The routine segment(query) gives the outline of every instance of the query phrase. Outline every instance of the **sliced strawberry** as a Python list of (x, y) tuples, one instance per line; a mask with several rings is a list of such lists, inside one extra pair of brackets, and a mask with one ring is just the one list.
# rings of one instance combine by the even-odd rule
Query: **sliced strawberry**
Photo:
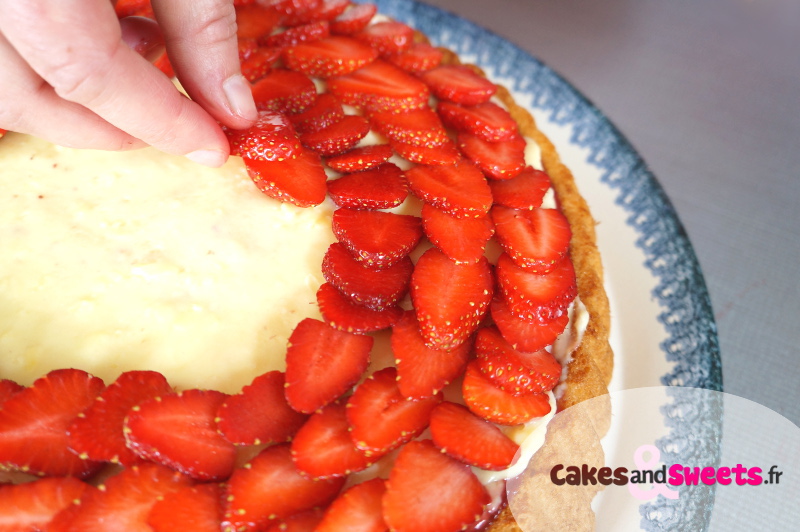
[(543, 349), (533, 352), (524, 352), (515, 350), (501, 335), (497, 329), (491, 327), (481, 329), (478, 333), (475, 346), (481, 372), (487, 377), (499, 388), (514, 395), (524, 395), (551, 391), (559, 381), (562, 370), (561, 366), (552, 354)]
[(498, 239), (505, 252), (513, 259), (516, 264), (532, 272), (544, 274), (552, 270), (568, 253), (572, 234), (568, 220), (561, 212), (555, 209), (536, 208), (529, 210), (518, 210), (496, 205), (491, 212), (491, 217), (495, 224)]
[(269, 36), (273, 30), (281, 23), (281, 15), (274, 10), (263, 6), (257, 3), (236, 7), (236, 24), (237, 36), (241, 39), (258, 39), (265, 36)]
[(11, 380), (7, 379), (0, 379), (0, 408), (5, 401), (9, 399), (13, 396), (25, 389), (25, 387)]
[(319, 21), (288, 28), (278, 33), (272, 34), (260, 40), (259, 43), (266, 46), (282, 48), (299, 45), (297, 44), (317, 41), (329, 37), (330, 33), (328, 21)]
[(558, 336), (563, 332), (569, 321), (569, 316), (567, 312), (550, 321), (528, 320), (519, 317), (509, 309), (504, 297), (500, 294), (496, 294), (491, 305), (491, 312), (492, 318), (504, 338), (516, 349), (529, 352), (536, 351), (553, 344)]
[(117, 0), (114, 3), (114, 8), (118, 18), (122, 18), (130, 16), (144, 16), (148, 12), (152, 13), (151, 3), (150, 0)]
[(307, 133), (301, 135), (301, 140), (306, 147), (324, 156), (338, 155), (352, 148), (369, 133), (369, 122), (361, 116), (355, 115), (348, 115), (339, 121), (321, 130)]
[(258, 44), (256, 38), (238, 38), (237, 42), (240, 62), (245, 60), (251, 56), (258, 48)]
[(237, 469), (227, 484), (223, 525), (223, 530), (250, 531), (261, 530), (273, 520), (287, 518), (295, 514), (326, 504), (336, 497), (344, 483), (344, 477), (322, 480), (311, 479), (303, 476), (295, 467), (288, 443), (269, 447), (256, 456), (247, 466)]
[(308, 76), (326, 78), (348, 74), (373, 62), (377, 57), (377, 52), (368, 45), (350, 37), (344, 36), (332, 36), (324, 39), (304, 43), (285, 49), (283, 53), (283, 59), (288, 69), (300, 71)]
[(365, 482), (350, 487), (336, 498), (325, 512), (324, 517), (315, 530), (317, 532), (348, 532), (352, 531), (365, 532), (387, 532), (388, 528), (383, 518), (382, 505), (382, 499), (386, 489), (384, 479), (374, 478)]
[(309, 477), (321, 479), (346, 476), (353, 472), (362, 471), (371, 465), (374, 459), (367, 457), (363, 452), (356, 448), (349, 434), (349, 427), (344, 404), (332, 403), (312, 415), (299, 431), (291, 444), (292, 458), (298, 470)]
[(465, 105), (476, 105), (487, 102), (497, 91), (497, 87), (486, 78), (478, 74), (469, 67), (461, 65), (443, 65), (421, 74), (421, 78), (435, 96), (441, 100), (449, 101)]
[(419, 330), (419, 324), (413, 311), (407, 311), (399, 321), (393, 326), (391, 340), (392, 351), (396, 360), (399, 390), (403, 396), (416, 399), (434, 396), (463, 372), (470, 354), (472, 342), (468, 341), (449, 351), (433, 349), (427, 346)]
[(85, 492), (79, 505), (57, 515), (48, 527), (48, 532), (97, 532), (120, 531), (146, 531), (151, 529), (147, 523), (147, 517), (154, 504), (167, 494), (190, 485), (190, 480), (184, 475), (157, 464), (144, 463), (124, 469), (121, 473), (110, 478), (98, 490), (90, 489)]
[(498, 260), (496, 272), (502, 292), (505, 296), (510, 310), (518, 316), (528, 320), (551, 321), (566, 313), (568, 306), (576, 296), (577, 292), (575, 272), (571, 260), (565, 259), (561, 261), (547, 274), (536, 274), (518, 266), (507, 254), (503, 253)]
[(370, 117), (370, 123), (381, 133), (393, 141), (418, 146), (433, 148), (450, 141), (444, 126), (436, 113), (427, 107), (402, 113), (388, 111), (372, 113)]
[(322, 272), (325, 279), (356, 303), (379, 310), (388, 308), (396, 304), (407, 292), (413, 268), (410, 258), (405, 257), (389, 267), (379, 270), (367, 267), (352, 257), (343, 244), (337, 242), (331, 245), (325, 255), (322, 266)]
[(388, 209), (398, 206), (406, 199), (408, 192), (405, 176), (399, 167), (391, 163), (385, 163), (373, 169), (349, 174), (335, 180), (328, 181), (327, 185), (329, 195), (338, 206), (356, 209)]
[(223, 515), (222, 508), (222, 486), (218, 484), (204, 484), (195, 486), (187, 486), (175, 491), (166, 494), (155, 503), (149, 512), (146, 523), (156, 532), (220, 532)]
[(486, 490), (468, 466), (440, 452), (430, 440), (410, 442), (399, 453), (387, 483), (387, 491), (383, 498), (384, 517), (390, 529), (399, 532), (433, 532), (458, 531), (475, 522), (491, 499)]
[(312, 80), (302, 73), (280, 69), (272, 71), (253, 85), (252, 90), (257, 107), (261, 110), (270, 110), (292, 114), (302, 112), (312, 105), (317, 97), (316, 88)]
[(495, 425), (478, 417), (465, 407), (451, 402), (443, 402), (434, 409), (431, 415), (431, 434), (434, 444), (449, 455), (469, 465), (488, 470), (504, 470), (512, 464), (520, 446), (509, 438)]
[(428, 104), (429, 91), (423, 83), (409, 74), (390, 64), (380, 60), (376, 61), (348, 75), (332, 78), (328, 82), (329, 90), (347, 104), (365, 108), (372, 113), (385, 110), (406, 110), (422, 108)]
[(431, 248), (422, 255), (416, 265), (412, 277), (410, 293), (420, 325), (420, 329), (426, 344), (437, 349), (453, 349), (465, 342), (477, 329), (486, 312), (492, 299), (493, 281), (488, 261), (484, 258), (476, 263), (457, 263), (449, 258), (436, 248)]
[(347, 402), (347, 418), (351, 428), (350, 436), (357, 447), (369, 456), (380, 456), (415, 438), (428, 426), (431, 411), (441, 400), (441, 395), (420, 399), (408, 399), (401, 394), (397, 382), (397, 370), (391, 366), (376, 372), (358, 386)]
[(443, 57), (443, 51), (426, 43), (414, 43), (401, 53), (393, 54), (385, 56), (386, 60), (405, 71), (414, 73), (418, 73), (430, 70), (440, 65)]
[(211, 390), (187, 390), (182, 392), (167, 394), (144, 402), (133, 408), (125, 419), (124, 430), (129, 448), (142, 458), (165, 465), (196, 479), (206, 481), (227, 479), (233, 470), (236, 452), (235, 447), (217, 432), (215, 420), (217, 411), (227, 397), (224, 393)]
[(318, 96), (312, 105), (302, 112), (288, 117), (300, 135), (324, 129), (343, 119), (345, 115), (340, 102), (332, 95), (328, 93), (323, 93)]
[(266, 443), (278, 443), (290, 440), (307, 419), (307, 416), (297, 412), (289, 406), (284, 395), (285, 375), (279, 371), (271, 371), (257, 377), (238, 394), (226, 398), (217, 411), (217, 425), (220, 432), (228, 441), (240, 445), (258, 445)]
[(466, 160), (457, 164), (448, 166), (417, 166), (407, 171), (406, 175), (410, 190), (422, 200), (455, 217), (462, 218), (472, 217), (477, 218), (483, 217), (488, 213), (492, 203), (491, 190), (484, 176), (476, 166)]
[(60, 478), (47, 478), (15, 485), (0, 485), (0, 531), (7, 532), (22, 532), (42, 530), (60, 511), (79, 501), (87, 489), (94, 489), (74, 477), (62, 477)]
[(370, 336), (357, 335), (339, 331), (318, 320), (307, 318), (298, 324), (289, 339), (289, 345), (286, 356), (286, 382), (285, 393), (289, 405), (298, 412), (311, 413), (335, 400), (357, 382), (368, 366), (373, 340)]
[(401, 53), (409, 48), (413, 42), (414, 34), (414, 30), (407, 25), (398, 21), (388, 20), (375, 23), (367, 26), (361, 31), (355, 35), (356, 38), (368, 44), (382, 55)]
[(431, 148), (430, 147), (407, 144), (391, 140), (390, 144), (393, 150), (403, 158), (411, 162), (424, 165), (432, 165), (441, 166), (454, 165), (462, 159), (460, 152), (452, 141), (448, 141), (441, 145)]
[(0, 128), (0, 138), (2, 138), (7, 132), (7, 130)]
[(302, 149), (299, 139), (288, 117), (284, 113), (268, 110), (262, 110), (253, 126), (245, 130), (226, 130), (230, 145), (232, 155), (238, 155), (252, 160), (265, 161), (280, 161), (297, 158)]
[(281, 14), (285, 18), (290, 18), (299, 16), (310, 11), (318, 9), (322, 5), (322, 0), (256, 0), (261, 4), (267, 6)]
[(259, 46), (245, 59), (241, 60), (241, 68), (243, 76), (252, 83), (256, 82), (267, 76), (272, 70), (274, 65), (280, 57), (281, 49), (276, 47)]
[(489, 142), (497, 142), (509, 140), (519, 135), (519, 129), (517, 123), (507, 110), (492, 102), (488, 102), (472, 106), (463, 106), (452, 102), (442, 101), (437, 105), (437, 111), (446, 125), (460, 131), (475, 135)]
[(286, 518), (279, 522), (273, 524), (266, 529), (265, 532), (314, 532), (321, 521), (323, 517), (323, 510), (318, 507), (313, 509), (298, 513)]
[(544, 393), (538, 393), (519, 396), (515, 396), (496, 387), (489, 378), (483, 375), (479, 367), (479, 361), (475, 360), (467, 365), (462, 388), (464, 400), (471, 411), (485, 420), (502, 425), (515, 425), (525, 423), (535, 418), (544, 416), (550, 412), (551, 408), (548, 395)]
[(333, 157), (327, 158), (326, 163), (332, 168), (340, 172), (349, 173), (371, 169), (381, 165), (389, 160), (393, 153), (392, 148), (388, 145), (384, 144), (359, 147), (351, 150), (342, 154)]
[(83, 371), (74, 369), (53, 370), (45, 376), (36, 380), (33, 385), (15, 394), (6, 400), (0, 410), (0, 468), (24, 471), (34, 474), (85, 477), (96, 471), (101, 464), (78, 457), (68, 449), (69, 438), (67, 429), (74, 418), (91, 405), (104, 388), (103, 381)]
[(531, 209), (540, 207), (543, 199), (550, 186), (550, 179), (546, 173), (528, 166), (518, 175), (512, 179), (502, 180), (490, 180), (489, 184), (496, 204), (517, 209)]
[(375, 310), (356, 304), (347, 296), (342, 293), (329, 283), (323, 283), (316, 295), (319, 308), (326, 323), (337, 330), (360, 334), (382, 330), (390, 327), (399, 320), (403, 312), (399, 306), (394, 306), (381, 310)]
[(525, 147), (525, 141), (520, 137), (516, 137), (510, 140), (499, 142), (489, 142), (477, 136), (465, 133), (458, 133), (458, 145), (465, 156), (476, 164), (489, 178), (498, 180), (511, 179), (518, 176), (526, 167), (526, 163), (524, 155)]
[(284, 17), (283, 24), (287, 26), (294, 26), (322, 20), (332, 20), (345, 11), (350, 4), (350, 0), (322, 0), (319, 2), (311, 2), (306, 9), (298, 9), (293, 13)]
[(368, 3), (362, 4), (352, 4), (348, 9), (338, 16), (331, 22), (330, 29), (331, 33), (335, 34), (350, 35), (354, 34), (364, 29), (371, 20), (378, 10), (376, 5)]
[(172, 389), (164, 376), (154, 371), (130, 371), (121, 374), (114, 383), (108, 386), (89, 408), (77, 416), (68, 427), (70, 449), (81, 457), (96, 461), (104, 461), (126, 465), (131, 465), (142, 460), (127, 447), (123, 431), (123, 422), (130, 409), (140, 403), (158, 396), (171, 393)]
[(259, 189), (267, 195), (280, 201), (290, 203), (302, 207), (308, 207), (320, 204), (325, 199), (327, 178), (319, 156), (311, 150), (303, 149), (297, 158), (277, 162), (245, 160), (245, 165), (249, 175)]
[(427, 203), (422, 207), (422, 217), (423, 229), (428, 239), (448, 257), (458, 262), (477, 262), (483, 256), (487, 242), (494, 234), (495, 230), (491, 217), (487, 216), (479, 218), (456, 218)]
[(415, 248), (422, 236), (421, 220), (415, 216), (394, 214), (380, 211), (369, 211), (340, 208), (333, 213), (333, 231), (337, 238), (348, 250), (355, 259), (370, 267), (377, 269), (387, 268), (398, 262)]

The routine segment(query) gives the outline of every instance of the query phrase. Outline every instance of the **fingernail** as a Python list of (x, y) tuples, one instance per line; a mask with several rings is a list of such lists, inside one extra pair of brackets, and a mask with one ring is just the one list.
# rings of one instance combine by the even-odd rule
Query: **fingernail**
[(254, 120), (258, 118), (258, 112), (252, 94), (250, 85), (242, 75), (236, 74), (224, 81), (222, 87), (231, 109), (235, 114), (247, 120)]
[(214, 150), (198, 150), (186, 154), (185, 157), (194, 162), (209, 167), (221, 167), (226, 161), (227, 157), (221, 152)]

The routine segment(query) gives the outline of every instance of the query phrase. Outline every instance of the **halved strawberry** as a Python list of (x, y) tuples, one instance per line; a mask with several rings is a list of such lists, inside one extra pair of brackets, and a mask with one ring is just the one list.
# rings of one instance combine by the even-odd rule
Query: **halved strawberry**
[(377, 6), (368, 2), (363, 4), (352, 4), (348, 9), (331, 21), (330, 28), (331, 33), (335, 34), (350, 35), (357, 33), (366, 27), (377, 11)]
[(421, 220), (414, 216), (402, 215), (379, 211), (370, 211), (341, 208), (334, 212), (332, 227), (337, 238), (348, 250), (355, 259), (370, 267), (377, 269), (387, 268), (398, 262), (415, 248), (422, 236)]
[(356, 383), (367, 368), (373, 341), (372, 337), (339, 331), (318, 320), (307, 318), (298, 324), (289, 339), (289, 345), (286, 356), (286, 382), (285, 393), (289, 405), (298, 412), (311, 413), (335, 400)]
[(238, 38), (237, 40), (239, 56), (240, 62), (245, 60), (251, 56), (258, 48), (258, 44), (256, 38)]
[(401, 157), (413, 163), (423, 165), (446, 166), (453, 165), (459, 162), (463, 158), (455, 145), (452, 141), (448, 141), (441, 145), (432, 148), (407, 144), (395, 141), (390, 141), (391, 148)]
[(407, 110), (421, 108), (427, 106), (429, 94), (427, 87), (419, 80), (395, 66), (380, 60), (376, 60), (370, 64), (348, 75), (328, 79), (328, 89), (345, 103), (351, 105), (364, 108), (371, 112), (376, 112), (386, 110)]
[(442, 101), (437, 105), (437, 111), (443, 122), (454, 129), (475, 135), (489, 142), (497, 142), (510, 140), (519, 134), (519, 129), (517, 123), (507, 110), (492, 102), (487, 102), (473, 106), (463, 106), (452, 102)]
[(8, 399), (25, 389), (25, 387), (9, 379), (0, 379), (0, 407)]
[(378, 331), (390, 327), (399, 320), (403, 312), (399, 306), (394, 306), (381, 310), (376, 310), (356, 304), (347, 296), (343, 294), (330, 283), (323, 283), (316, 295), (318, 305), (323, 318), (328, 325), (338, 330), (359, 334)]
[(152, 9), (150, 0), (118, 0), (114, 3), (114, 7), (117, 17), (120, 18), (131, 16), (147, 16), (148, 14), (152, 14)]
[(321, 130), (302, 134), (300, 138), (303, 144), (308, 148), (324, 156), (338, 155), (352, 148), (369, 133), (369, 122), (361, 116), (355, 115), (347, 115), (340, 120)]
[(428, 239), (448, 257), (458, 262), (477, 262), (483, 255), (488, 241), (495, 233), (494, 224), (489, 216), (478, 218), (456, 218), (438, 209), (432, 205), (426, 203), (422, 209), (422, 217), (423, 229)]
[(525, 423), (535, 418), (544, 416), (550, 412), (551, 408), (548, 395), (544, 393), (538, 393), (519, 396), (515, 396), (496, 387), (489, 378), (483, 375), (479, 367), (479, 361), (475, 360), (467, 365), (462, 386), (462, 393), (467, 406), (474, 413), (485, 420), (502, 425), (515, 425)]
[(492, 318), (504, 338), (516, 349), (529, 352), (536, 351), (553, 344), (559, 335), (563, 332), (569, 321), (569, 316), (566, 312), (550, 321), (528, 320), (519, 317), (510, 310), (502, 294), (496, 294), (491, 305), (491, 312)]
[(283, 24), (287, 26), (293, 26), (323, 20), (332, 20), (345, 11), (350, 3), (350, 0), (322, 0), (318, 2), (311, 2), (306, 9), (298, 9), (293, 13), (284, 17)]
[(497, 87), (486, 78), (478, 74), (469, 67), (462, 65), (443, 65), (420, 74), (420, 77), (424, 83), (428, 85), (432, 93), (441, 100), (449, 101), (465, 105), (476, 105), (487, 102), (497, 91)]
[(440, 452), (430, 440), (410, 442), (399, 453), (387, 482), (387, 491), (383, 498), (384, 517), (390, 529), (399, 532), (433, 532), (458, 531), (475, 522), (491, 499), (486, 490), (468, 466)]
[(303, 476), (295, 467), (288, 444), (281, 444), (266, 448), (247, 465), (236, 470), (227, 484), (223, 524), (223, 530), (231, 532), (261, 530), (273, 520), (288, 518), (293, 515), (326, 504), (336, 497), (345, 481), (344, 477), (321, 480), (311, 479)]
[(355, 447), (350, 437), (345, 405), (340, 403), (332, 403), (313, 414), (298, 432), (291, 444), (292, 459), (300, 473), (316, 479), (339, 477), (345, 477), (351, 473), (364, 470), (371, 465), (374, 460)]
[(322, 266), (322, 272), (325, 279), (356, 303), (379, 310), (389, 308), (397, 303), (407, 292), (413, 268), (412, 260), (406, 256), (391, 266), (378, 270), (367, 267), (361, 262), (355, 260), (343, 245), (337, 242), (331, 245), (325, 255)]
[(347, 402), (347, 418), (351, 428), (350, 436), (357, 447), (369, 456), (381, 456), (418, 436), (428, 425), (431, 410), (441, 401), (441, 395), (418, 399), (405, 398), (400, 392), (397, 382), (397, 370), (391, 366), (376, 372), (358, 386)]
[(256, 82), (267, 76), (272, 70), (274, 65), (280, 57), (281, 49), (276, 47), (258, 46), (246, 59), (241, 60), (241, 70), (244, 77), (252, 83)]
[(290, 440), (307, 419), (306, 415), (297, 412), (289, 406), (284, 395), (285, 375), (279, 371), (271, 371), (257, 377), (238, 394), (226, 398), (217, 411), (217, 427), (221, 434), (230, 442), (240, 445), (258, 445), (266, 443), (278, 443)]
[(354, 37), (368, 44), (382, 55), (401, 53), (410, 47), (413, 41), (414, 35), (414, 30), (407, 25), (398, 21), (389, 20), (377, 22), (367, 26)]
[(351, 531), (366, 532), (386, 532), (388, 528), (383, 518), (382, 505), (382, 499), (386, 489), (384, 480), (380, 478), (374, 478), (349, 488), (337, 497), (326, 510), (323, 518), (315, 530), (317, 532), (347, 532)]
[(377, 57), (377, 52), (368, 45), (350, 37), (344, 36), (331, 36), (320, 40), (304, 43), (285, 49), (283, 53), (283, 58), (287, 68), (302, 72), (308, 76), (326, 78), (348, 74), (374, 61)]
[(182, 392), (166, 394), (144, 402), (134, 407), (125, 419), (124, 432), (129, 448), (142, 458), (165, 465), (196, 479), (206, 481), (227, 479), (233, 471), (236, 452), (235, 447), (218, 433), (215, 420), (217, 411), (227, 397), (224, 393), (211, 390), (187, 390)]
[(475, 349), (479, 363), (479, 370), (499, 388), (514, 395), (524, 395), (551, 391), (559, 381), (562, 369), (559, 363), (552, 354), (543, 349), (533, 352), (524, 352), (516, 350), (504, 339), (496, 328), (490, 327), (479, 330), (475, 344)]
[(484, 176), (476, 166), (466, 160), (454, 165), (444, 166), (418, 166), (406, 171), (409, 187), (414, 194), (424, 201), (455, 217), (462, 218), (470, 217), (477, 218), (483, 217), (488, 213), (492, 203), (491, 190)]
[(443, 402), (432, 411), (430, 424), (432, 440), (436, 446), (449, 455), (469, 465), (488, 470), (501, 470), (511, 466), (520, 447), (492, 423), (478, 417), (465, 407), (451, 402)]
[(282, 48), (284, 47), (295, 46), (301, 43), (317, 41), (326, 38), (330, 35), (329, 25), (328, 21), (319, 21), (288, 28), (278, 33), (274, 33), (259, 40), (261, 45)]
[(525, 141), (519, 136), (506, 141), (498, 142), (489, 142), (477, 136), (465, 133), (458, 133), (458, 145), (465, 156), (474, 162), (487, 177), (498, 180), (511, 179), (518, 176), (527, 166), (524, 155), (525, 147)]
[(332, 199), (338, 206), (356, 209), (388, 209), (398, 206), (406, 199), (408, 192), (405, 176), (400, 168), (391, 163), (385, 163), (373, 169), (346, 175), (338, 179), (327, 181), (328, 192)]
[(308, 207), (320, 204), (325, 199), (327, 176), (323, 168), (319, 155), (308, 149), (303, 149), (297, 158), (277, 162), (245, 160), (245, 165), (249, 175), (259, 189), (267, 195), (275, 199), (302, 207)]
[(298, 16), (309, 11), (318, 9), (322, 5), (322, 0), (256, 0), (261, 4), (267, 6), (281, 14), (285, 18), (289, 18)]
[(302, 112), (288, 117), (299, 134), (304, 134), (324, 129), (340, 121), (345, 117), (344, 112), (340, 102), (332, 95), (328, 93), (323, 93), (318, 96), (312, 105)]
[(434, 68), (440, 65), (443, 57), (443, 51), (426, 43), (414, 43), (402, 52), (385, 56), (385, 60), (408, 72), (417, 73), (423, 72)]
[(256, 3), (247, 5), (236, 7), (236, 27), (237, 35), (240, 39), (244, 38), (257, 39), (269, 35), (281, 22), (281, 15), (274, 10)]
[(393, 154), (393, 149), (388, 145), (382, 144), (355, 148), (342, 154), (335, 156), (326, 159), (326, 163), (332, 168), (340, 172), (349, 173), (372, 169), (387, 162)]
[(140, 403), (155, 397), (171, 393), (172, 389), (164, 376), (154, 371), (129, 371), (121, 374), (114, 383), (108, 386), (90, 407), (76, 417), (68, 427), (70, 449), (83, 458), (98, 461), (104, 461), (126, 465), (131, 465), (142, 460), (127, 447), (123, 431), (123, 422), (130, 409)]
[(295, 514), (273, 524), (266, 528), (265, 532), (315, 532), (315, 530), (323, 518), (323, 509), (319, 508), (316, 508)]
[(210, 483), (193, 486), (187, 486), (180, 489), (166, 494), (155, 503), (149, 512), (146, 523), (156, 532), (220, 532), (223, 515), (222, 508), (222, 485)]
[(536, 208), (529, 210), (518, 210), (496, 205), (491, 212), (491, 217), (495, 224), (498, 239), (505, 252), (513, 259), (516, 264), (532, 272), (544, 274), (552, 270), (568, 253), (572, 234), (568, 220), (561, 212), (555, 209)]
[(296, 158), (302, 149), (300, 142), (290, 120), (285, 114), (270, 110), (261, 110), (255, 124), (245, 130), (233, 130), (225, 129), (231, 148), (231, 154), (241, 156), (252, 160), (265, 161), (279, 161)]
[(389, 111), (370, 113), (370, 122), (375, 129), (393, 141), (418, 146), (433, 148), (450, 141), (447, 132), (437, 114), (429, 108), (411, 110), (407, 112), (393, 112)]
[(147, 521), (148, 514), (156, 502), (167, 494), (191, 485), (190, 479), (184, 475), (157, 464), (149, 463), (143, 463), (124, 469), (120, 473), (110, 478), (98, 489), (90, 489), (85, 492), (78, 506), (71, 507), (57, 515), (47, 528), (48, 532), (97, 532), (120, 531), (141, 531), (150, 530)]
[(0, 531), (7, 532), (23, 532), (43, 530), (57, 513), (80, 500), (86, 490), (95, 488), (73, 477), (47, 478), (15, 485), (0, 485)]
[(575, 271), (571, 260), (567, 259), (562, 260), (548, 274), (541, 274), (533, 273), (518, 266), (507, 254), (503, 253), (498, 260), (496, 271), (501, 289), (506, 298), (509, 308), (518, 316), (528, 320), (551, 321), (566, 313), (567, 308), (577, 294)]
[(472, 348), (472, 342), (468, 341), (451, 350), (437, 350), (427, 346), (419, 330), (419, 324), (413, 311), (407, 311), (399, 321), (392, 327), (391, 344), (397, 368), (399, 390), (403, 396), (417, 399), (436, 395), (448, 384), (463, 373)]
[(316, 88), (312, 80), (302, 73), (280, 69), (273, 71), (255, 83), (252, 88), (253, 97), (259, 110), (270, 110), (292, 114), (302, 112), (312, 105), (317, 97)]
[(490, 180), (489, 184), (496, 204), (516, 209), (531, 209), (541, 207), (543, 198), (550, 187), (550, 177), (544, 172), (528, 166), (518, 175), (512, 179), (502, 180)]
[(38, 379), (30, 386), (8, 398), (0, 409), (0, 468), (27, 472), (33, 474), (86, 477), (98, 470), (100, 463), (82, 459), (68, 449), (69, 438), (67, 429), (74, 418), (91, 405), (104, 388), (103, 381), (75, 368), (50, 371), (46, 376)]
[(493, 288), (493, 280), (488, 261), (484, 258), (474, 263), (457, 263), (435, 248), (431, 248), (423, 254), (417, 262), (412, 276), (410, 293), (420, 325), (420, 329), (426, 344), (436, 349), (453, 349), (465, 342), (477, 329), (487, 311), (492, 298)]

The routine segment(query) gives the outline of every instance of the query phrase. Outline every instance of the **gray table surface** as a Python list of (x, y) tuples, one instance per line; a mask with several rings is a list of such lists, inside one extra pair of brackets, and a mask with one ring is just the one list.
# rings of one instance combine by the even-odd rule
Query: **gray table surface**
[(800, 255), (800, 139), (800, 1), (686, 0), (663, 2), (643, 0), (425, 0), (429, 4), (456, 13), (508, 39), (552, 67), (595, 103), (631, 142), (651, 168), (678, 212), (700, 261), (710, 293), (720, 339), (725, 391), (761, 403), (800, 425), (800, 283), (797, 278)]

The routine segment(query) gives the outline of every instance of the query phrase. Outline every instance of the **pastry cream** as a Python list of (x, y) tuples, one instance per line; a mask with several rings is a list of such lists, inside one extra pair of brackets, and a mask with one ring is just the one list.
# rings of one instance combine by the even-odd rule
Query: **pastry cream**
[(283, 367), (287, 340), (295, 325), (304, 317), (319, 317), (314, 294), (323, 281), (320, 266), (327, 247), (335, 240), (330, 228), (333, 205), (328, 200), (315, 209), (303, 209), (277, 202), (259, 192), (248, 177), (240, 158), (232, 158), (223, 169), (211, 169), (151, 149), (119, 153), (71, 150), (18, 134), (9, 134), (0, 143), (0, 375), (27, 385), (53, 368), (80, 367), (110, 382), (125, 369), (159, 370), (177, 388), (201, 387), (236, 393), (256, 375)]

